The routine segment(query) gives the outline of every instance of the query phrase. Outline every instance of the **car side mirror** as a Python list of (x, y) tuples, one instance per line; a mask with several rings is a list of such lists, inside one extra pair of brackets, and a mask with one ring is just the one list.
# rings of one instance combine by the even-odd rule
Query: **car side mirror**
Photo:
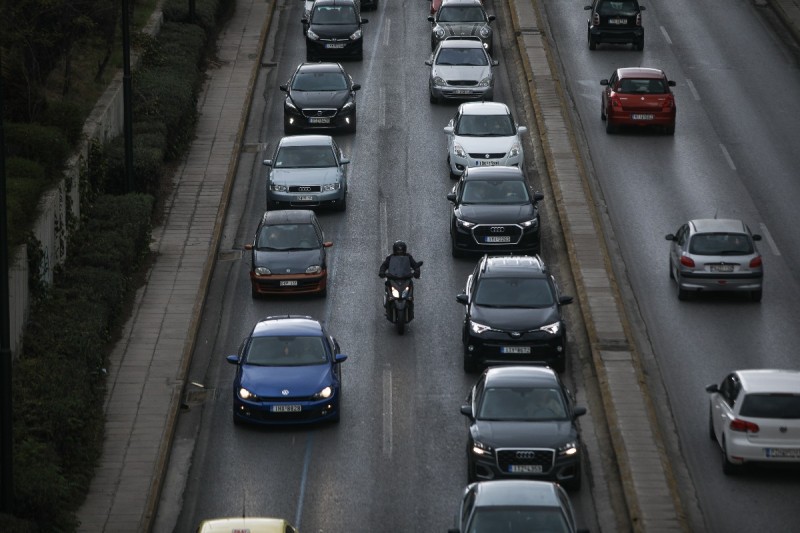
[(640, 11), (642, 11), (646, 10), (646, 7), (642, 5), (639, 6)]
[(337, 363), (341, 363), (347, 360), (348, 356), (349, 355), (338, 353), (334, 355), (334, 362)]
[(238, 365), (239, 363), (239, 356), (237, 355), (228, 355), (226, 358), (227, 362), (233, 364)]
[(322, 243), (324, 248), (329, 248), (333, 246), (333, 242), (331, 241), (327, 241)]
[(528, 130), (527, 127), (523, 126), (518, 126), (517, 129), (518, 134), (522, 134), (527, 133)]
[(428, 16), (427, 20), (430, 22), (435, 22), (434, 16)]
[(279, 88), (280, 91), (287, 92), (288, 90), (288, 86), (286, 85), (280, 85)]
[(472, 418), (473, 416), (472, 408), (470, 404), (463, 404), (460, 409), (461, 414), (469, 417)]
[(601, 79), (600, 81), (600, 85), (605, 86), (609, 85), (608, 79)]
[(249, 251), (253, 250), (254, 246), (252, 243), (248, 243), (244, 245), (244, 249), (248, 251)]
[(468, 304), (468, 298), (466, 294), (467, 293), (461, 292), (463, 293), (459, 293), (456, 297), (456, 301), (461, 304), (466, 305)]
[(429, 60), (425, 60), (425, 65), (430, 66), (432, 66), (432, 61), (430, 58)]
[(760, 241), (762, 240), (762, 236), (759, 234), (754, 234), (750, 237), (752, 237), (753, 241)]
[(717, 393), (719, 392), (719, 388), (717, 384), (713, 384), (706, 386), (705, 390), (709, 393)]
[(361, 89), (361, 85), (356, 83), (352, 85), (352, 89), (353, 91), (357, 91)]
[(265, 166), (270, 167), (273, 165), (273, 161), (269, 159), (266, 159), (262, 161), (262, 164)]
[(495, 15), (489, 15), (488, 18), (489, 22), (495, 21), (496, 17)]
[(535, 192), (534, 195), (534, 201), (538, 202), (544, 200), (544, 194), (540, 192)]
[(559, 304), (562, 305), (567, 305), (573, 303), (575, 297), (571, 296), (563, 295), (559, 297)]
[(367, 19), (361, 19), (361, 24), (365, 24), (369, 22), (369, 20)]
[(668, 80), (668, 86), (673, 87), (677, 86), (676, 85), (676, 82), (672, 80)]
[(499, 60), (492, 60), (491, 64), (494, 68), (494, 66), (498, 66), (499, 64)]
[(665, 239), (669, 241), (674, 241), (676, 240), (675, 235), (670, 233), (670, 234), (665, 235)]
[(457, 199), (456, 194), (451, 192), (446, 195), (447, 200), (455, 204)]
[(575, 407), (573, 410), (573, 418), (576, 418), (584, 415), (587, 413), (587, 409), (585, 407), (579, 406), (581, 407)]
[(590, 5), (588, 5), (584, 7), (584, 10), (591, 10), (592, 8), (592, 6)]
[(343, 165), (349, 164), (351, 162), (349, 158), (343, 158), (341, 159), (340, 160), (340, 164)]
[(302, 18), (301, 21), (303, 24), (307, 24), (309, 23), (309, 19), (307, 18)]
[(452, 126), (445, 126), (443, 129), (445, 134), (453, 134), (454, 132), (454, 127)]

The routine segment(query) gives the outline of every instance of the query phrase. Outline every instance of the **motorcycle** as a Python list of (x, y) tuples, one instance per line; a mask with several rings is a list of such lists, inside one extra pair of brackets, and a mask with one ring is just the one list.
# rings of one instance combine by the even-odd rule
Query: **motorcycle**
[(386, 282), (386, 289), (384, 295), (384, 306), (386, 319), (395, 324), (398, 334), (404, 334), (406, 324), (413, 320), (414, 316), (413, 283), (412, 278), (420, 278), (420, 269), (424, 261), (419, 261), (417, 270), (412, 269), (408, 258), (404, 256), (397, 256), (392, 258), (385, 274)]

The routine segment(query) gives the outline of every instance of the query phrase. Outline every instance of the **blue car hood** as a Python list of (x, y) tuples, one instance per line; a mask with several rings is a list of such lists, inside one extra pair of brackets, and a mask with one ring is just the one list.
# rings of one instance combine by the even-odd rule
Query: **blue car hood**
[(324, 248), (319, 249), (284, 251), (272, 251), (254, 250), (253, 257), (253, 267), (268, 267), (273, 274), (290, 274), (305, 273), (308, 266), (317, 265), (323, 266), (324, 262)]
[[(319, 365), (295, 366), (286, 367), (241, 365), (241, 386), (260, 397), (265, 398), (304, 398), (309, 397), (318, 392), (323, 388), (332, 384), (331, 366), (327, 363)], [(282, 394), (285, 389), (289, 394)]]

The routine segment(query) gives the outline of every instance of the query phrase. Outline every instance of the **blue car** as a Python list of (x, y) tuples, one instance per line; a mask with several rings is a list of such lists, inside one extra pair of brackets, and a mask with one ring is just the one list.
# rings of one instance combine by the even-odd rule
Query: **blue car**
[(337, 340), (328, 334), (320, 322), (307, 316), (288, 315), (277, 317), (268, 317), (256, 323), (252, 331), (242, 344), (238, 355), (229, 355), (226, 360), (237, 367), (233, 385), (233, 419), (235, 423), (248, 422), (258, 424), (301, 424), (328, 420), (336, 423), (340, 419), (341, 373), (340, 365), (347, 359), (347, 355), (341, 354)]

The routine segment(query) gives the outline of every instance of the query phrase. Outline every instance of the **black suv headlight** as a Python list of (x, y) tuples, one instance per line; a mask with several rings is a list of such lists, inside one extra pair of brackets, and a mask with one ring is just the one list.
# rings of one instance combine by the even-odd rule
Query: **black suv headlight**
[(492, 447), (478, 441), (474, 441), (471, 450), (472, 454), (478, 457), (491, 457), (494, 455), (494, 451)]
[(561, 328), (561, 322), (555, 322), (550, 324), (545, 325), (539, 328), (539, 330), (554, 335), (558, 334)]
[(579, 451), (579, 445), (577, 441), (570, 441), (558, 447), (557, 452), (559, 457), (568, 457), (576, 455)]

